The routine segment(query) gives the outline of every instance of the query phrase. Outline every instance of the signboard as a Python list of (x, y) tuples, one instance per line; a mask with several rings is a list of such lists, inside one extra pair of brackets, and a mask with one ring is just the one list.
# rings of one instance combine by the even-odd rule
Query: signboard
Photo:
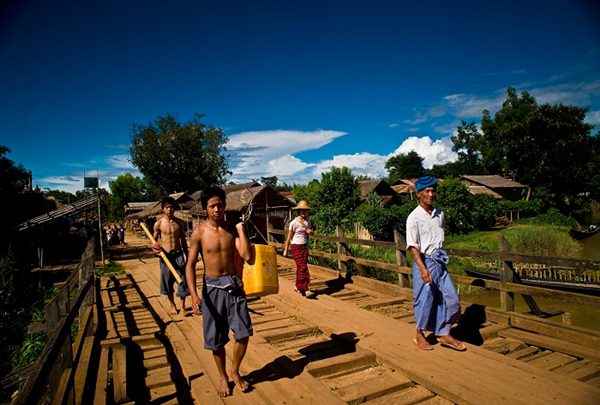
[(98, 188), (99, 186), (99, 181), (98, 177), (84, 177), (84, 188)]

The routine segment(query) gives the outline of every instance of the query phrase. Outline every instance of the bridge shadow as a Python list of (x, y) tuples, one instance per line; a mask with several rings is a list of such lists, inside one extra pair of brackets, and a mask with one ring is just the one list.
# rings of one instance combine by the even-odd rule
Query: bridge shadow
[(108, 258), (115, 260), (129, 260), (138, 259), (143, 263), (147, 263), (144, 261), (151, 259), (155, 257), (153, 252), (150, 248), (146, 246), (126, 245), (119, 245), (117, 246), (113, 246), (108, 249)]
[(338, 356), (356, 351), (356, 346), (359, 340), (353, 332), (338, 334), (332, 334), (329, 340), (309, 345), (297, 351), (302, 357), (294, 359), (284, 355), (277, 358), (260, 369), (252, 371), (243, 378), (252, 385), (256, 385), (265, 382), (272, 381), (276, 381), (283, 378), (292, 379), (300, 375), (309, 363)]
[(466, 307), (461, 318), (455, 327), (451, 331), (451, 335), (457, 339), (479, 346), (484, 343), (484, 339), (481, 333), (481, 329), (485, 328), (486, 318), (485, 306), (476, 304), (471, 304), (470, 306)]

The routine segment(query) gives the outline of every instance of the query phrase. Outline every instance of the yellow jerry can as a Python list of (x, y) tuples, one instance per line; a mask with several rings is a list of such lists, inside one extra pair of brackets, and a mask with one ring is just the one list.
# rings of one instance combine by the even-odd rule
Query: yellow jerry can
[(242, 281), (243, 279), (244, 289), (247, 297), (259, 297), (272, 294), (277, 294), (279, 290), (277, 267), (276, 250), (274, 247), (266, 245), (255, 245), (255, 261), (253, 265), (249, 265), (248, 263), (244, 263)]

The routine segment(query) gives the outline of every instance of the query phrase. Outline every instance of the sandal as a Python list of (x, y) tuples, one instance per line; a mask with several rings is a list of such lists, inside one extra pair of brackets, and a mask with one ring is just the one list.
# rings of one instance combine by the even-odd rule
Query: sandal
[(294, 291), (299, 294), (303, 296), (305, 296), (305, 295), (304, 291), (301, 291), (296, 288), (294, 288)]
[(423, 342), (418, 342), (418, 340), (417, 339), (413, 339), (413, 343), (422, 350), (429, 351), (433, 350), (434, 349), (432, 345), (428, 342), (427, 341)]
[(305, 297), (308, 298), (314, 298), (316, 297), (315, 293), (311, 292), (313, 291), (307, 290), (305, 292)]

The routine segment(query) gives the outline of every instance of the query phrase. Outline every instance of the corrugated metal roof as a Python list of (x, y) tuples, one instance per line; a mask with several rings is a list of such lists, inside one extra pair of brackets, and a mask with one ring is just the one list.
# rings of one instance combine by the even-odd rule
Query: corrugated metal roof
[(33, 218), (17, 226), (19, 231), (45, 224), (47, 224), (64, 217), (77, 213), (95, 205), (98, 200), (98, 193), (85, 198), (72, 204), (65, 205), (58, 209)]

